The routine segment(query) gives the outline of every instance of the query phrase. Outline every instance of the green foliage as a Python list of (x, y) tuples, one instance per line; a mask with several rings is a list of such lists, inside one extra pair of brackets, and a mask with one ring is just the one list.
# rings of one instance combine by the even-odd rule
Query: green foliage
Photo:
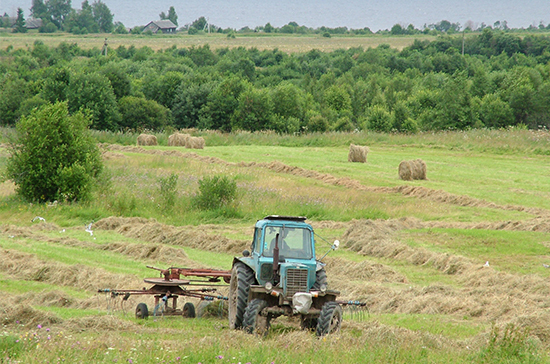
[(108, 78), (98, 73), (77, 73), (72, 75), (70, 80), (67, 97), (69, 110), (72, 113), (82, 110), (90, 113), (93, 128), (103, 130), (112, 130), (116, 129), (120, 120), (120, 115), (117, 104), (115, 94)]
[(13, 27), (13, 32), (16, 33), (26, 33), (27, 29), (25, 25), (25, 21), (23, 11), (20, 7), (17, 10), (17, 17), (15, 23)]
[(199, 181), (199, 193), (195, 196), (194, 203), (199, 209), (206, 210), (217, 210), (231, 207), (237, 197), (237, 185), (235, 180), (225, 175), (220, 176), (204, 177)]
[(88, 196), (92, 188), (94, 181), (102, 170), (101, 156), (94, 141), (87, 130), (90, 121), (81, 112), (69, 116), (67, 103), (57, 103), (34, 111), (27, 117), (23, 117), (17, 125), (18, 138), (11, 146), (12, 153), (7, 165), (7, 177), (14, 181), (18, 193), (27, 200), (39, 202), (59, 200), (64, 201), (72, 201), (84, 199)]
[(163, 177), (159, 178), (160, 189), (160, 193), (164, 204), (164, 207), (169, 209), (173, 208), (176, 202), (177, 192), (177, 182), (179, 177), (177, 173), (173, 173), (167, 177)]
[(160, 130), (171, 124), (170, 110), (159, 104), (155, 101), (133, 96), (126, 96), (121, 98), (118, 103), (121, 115), (120, 127), (136, 130), (141, 130), (145, 129), (154, 130)]
[(379, 105), (376, 105), (369, 109), (369, 115), (368, 113), (366, 128), (372, 130), (380, 132), (389, 132), (392, 127), (392, 118), (390, 113), (383, 107)]
[(29, 91), (27, 82), (22, 79), (6, 76), (0, 83), (0, 125), (6, 126), (7, 125), (14, 125), (21, 115), (21, 109), (20, 111), (21, 104), (25, 101), (28, 96)]

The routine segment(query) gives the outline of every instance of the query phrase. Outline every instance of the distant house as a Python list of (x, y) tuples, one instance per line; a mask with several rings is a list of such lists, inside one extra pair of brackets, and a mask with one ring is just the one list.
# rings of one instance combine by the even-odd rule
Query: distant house
[[(25, 19), (25, 27), (28, 29), (39, 29), (42, 25), (42, 19), (38, 18), (29, 18)], [(14, 27), (17, 19), (17, 17), (9, 17), (9, 27)]]
[(28, 29), (38, 29), (42, 26), (43, 22), (42, 19), (38, 18), (27, 18), (25, 22), (27, 30)]
[(156, 21), (152, 21), (144, 27), (143, 32), (149, 31), (149, 30), (154, 33), (162, 32), (163, 33), (175, 33), (177, 28), (178, 27), (169, 20), (158, 20)]

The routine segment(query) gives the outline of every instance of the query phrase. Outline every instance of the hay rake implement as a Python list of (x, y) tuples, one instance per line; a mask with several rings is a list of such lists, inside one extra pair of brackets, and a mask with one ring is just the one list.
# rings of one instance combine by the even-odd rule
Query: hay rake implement
[[(150, 295), (155, 297), (154, 308), (152, 312), (153, 316), (163, 316), (167, 315), (174, 316), (180, 316), (192, 318), (196, 316), (195, 307), (192, 302), (186, 302), (181, 309), (178, 306), (178, 297), (186, 297), (200, 299), (201, 302), (219, 300), (227, 301), (228, 298), (218, 293), (218, 289), (226, 287), (229, 282), (231, 276), (231, 272), (222, 270), (182, 268), (172, 267), (165, 269), (148, 266), (146, 267), (160, 272), (160, 277), (152, 278), (145, 278), (143, 282), (153, 285), (149, 288), (140, 290), (132, 289), (99, 289), (98, 292), (108, 294), (110, 299), (122, 298), (122, 305), (132, 296), (145, 296)], [(139, 303), (136, 308), (135, 312), (136, 318), (146, 319), (150, 313), (146, 303)], [(194, 279), (182, 279), (182, 277), (194, 277)], [(188, 287), (197, 287), (192, 289)]]

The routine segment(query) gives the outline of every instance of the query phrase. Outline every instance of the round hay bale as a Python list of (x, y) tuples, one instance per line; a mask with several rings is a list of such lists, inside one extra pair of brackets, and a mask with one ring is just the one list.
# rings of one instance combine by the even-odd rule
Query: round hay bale
[(138, 147), (140, 145), (149, 146), (158, 145), (157, 139), (156, 136), (148, 134), (140, 134), (137, 139), (137, 143)]
[(367, 159), (367, 155), (369, 151), (368, 147), (364, 146), (360, 146), (352, 144), (350, 144), (350, 147), (348, 155), (348, 161), (351, 162), (355, 162), (366, 163)]
[(168, 145), (171, 146), (178, 146), (185, 147), (190, 136), (189, 134), (184, 134), (176, 132), (168, 137)]
[(205, 145), (205, 140), (201, 137), (189, 137), (185, 146), (186, 148), (195, 149), (204, 149)]
[(426, 164), (423, 160), (419, 159), (415, 159), (417, 160), (403, 161), (399, 164), (398, 171), (400, 179), (408, 181), (415, 180), (426, 180), (427, 169)]

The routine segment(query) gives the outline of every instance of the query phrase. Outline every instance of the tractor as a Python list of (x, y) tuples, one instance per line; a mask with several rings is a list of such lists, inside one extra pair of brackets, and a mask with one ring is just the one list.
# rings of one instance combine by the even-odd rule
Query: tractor
[(322, 336), (338, 331), (342, 321), (342, 307), (336, 299), (340, 292), (327, 289), (327, 277), (322, 260), (330, 251), (338, 248), (338, 240), (334, 241), (329, 251), (318, 260), (316, 258), (314, 232), (312, 226), (306, 222), (306, 217), (270, 215), (256, 222), (250, 251), (245, 250), (242, 257), (234, 259), (231, 272), (229, 295), (229, 323), (231, 329), (242, 329), (249, 333), (264, 336), (269, 330), (271, 320), (281, 316), (299, 317), (301, 328), (305, 330), (315, 330), (317, 336)]

